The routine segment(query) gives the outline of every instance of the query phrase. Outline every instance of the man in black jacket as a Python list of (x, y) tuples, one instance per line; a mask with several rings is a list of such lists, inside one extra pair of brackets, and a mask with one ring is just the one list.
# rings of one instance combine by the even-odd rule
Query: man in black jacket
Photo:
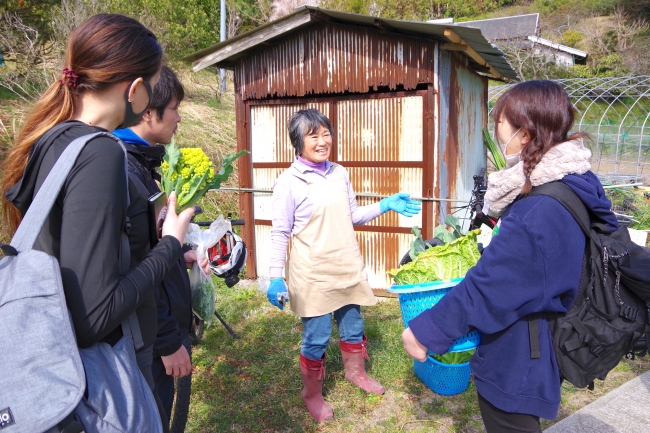
[[(167, 422), (170, 418), (174, 397), (174, 378), (190, 375), (192, 367), (189, 352), (189, 333), (192, 319), (191, 292), (187, 270), (197, 259), (196, 253), (188, 247), (184, 247), (184, 253), (177, 265), (171, 269), (156, 292), (156, 298), (158, 310), (158, 329), (154, 349), (152, 371), (158, 396), (164, 408)], [(156, 169), (160, 166), (164, 152), (164, 147), (158, 145), (170, 143), (181, 119), (177, 109), (184, 97), (184, 89), (173, 71), (163, 65), (159, 82), (154, 89), (151, 104), (140, 122), (133, 127), (114, 131), (126, 144), (129, 160), (129, 179), (136, 188), (141, 198), (147, 199), (159, 190), (156, 180), (161, 181)], [(207, 260), (201, 264), (207, 274), (209, 270)], [(148, 230), (148, 227), (142, 228), (132, 227), (132, 230)], [(137, 246), (131, 245), (132, 250), (138, 250)]]

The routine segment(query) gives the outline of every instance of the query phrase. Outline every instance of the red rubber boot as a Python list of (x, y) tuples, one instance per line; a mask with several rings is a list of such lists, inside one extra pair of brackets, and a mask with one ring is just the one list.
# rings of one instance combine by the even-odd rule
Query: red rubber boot
[(364, 334), (362, 342), (356, 343), (348, 343), (341, 340), (340, 345), (345, 372), (345, 378), (365, 391), (370, 392), (376, 395), (382, 395), (385, 390), (381, 384), (368, 376), (365, 371), (365, 359), (369, 359), (367, 352), (367, 338)]
[(325, 353), (320, 360), (314, 360), (306, 357), (300, 354), (300, 366), (301, 374), (304, 386), (301, 392), (302, 400), (306, 406), (311, 416), (317, 421), (326, 421), (333, 419), (333, 409), (324, 401), (322, 393), (322, 386), (325, 375)]

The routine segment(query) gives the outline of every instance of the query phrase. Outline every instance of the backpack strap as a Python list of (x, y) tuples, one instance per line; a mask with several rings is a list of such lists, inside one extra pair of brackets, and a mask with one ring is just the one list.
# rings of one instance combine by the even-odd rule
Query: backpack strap
[[(66, 148), (48, 175), (29, 207), (10, 244), (19, 252), (31, 250), (42, 229), (44, 223), (48, 216), (78, 156), (87, 143), (93, 139), (100, 136), (108, 136), (114, 139), (114, 136), (106, 132), (97, 132), (97, 133), (86, 135), (73, 140)], [(128, 201), (128, 190), (127, 192), (127, 203)]]
[[(80, 137), (72, 141), (60, 156), (31, 203), (11, 242), (11, 246), (18, 252), (31, 250), (42, 229), (45, 222), (67, 178), (79, 155), (87, 143), (93, 139), (101, 136), (105, 136), (115, 139), (122, 148), (125, 155), (125, 174), (128, 186), (126, 150), (123, 142), (113, 135), (106, 132), (98, 132)], [(123, 323), (123, 334), (133, 334), (136, 349), (142, 348), (143, 342), (135, 311)], [(130, 266), (130, 247), (126, 230), (129, 226), (127, 221), (121, 237), (120, 254), (120, 272), (127, 272)], [(54, 127), (55, 131), (50, 130), (39, 141), (43, 142), (65, 127), (59, 124)], [(127, 207), (130, 202), (127, 187)]]
[[(582, 201), (572, 189), (567, 185), (559, 181), (556, 181), (535, 187), (531, 191), (526, 197), (538, 195), (546, 195), (552, 197), (565, 207), (571, 214), (587, 236), (592, 237), (591, 230), (592, 223), (587, 209)], [(539, 359), (541, 354), (540, 349), (538, 320), (541, 318), (548, 319), (550, 315), (547, 313), (534, 313), (527, 316), (529, 330), (530, 350), (531, 359)]]
[(540, 186), (534, 187), (527, 196), (544, 195), (549, 196), (553, 198), (565, 207), (571, 214), (587, 236), (599, 245), (598, 239), (592, 231), (593, 227), (604, 233), (611, 233), (604, 224), (593, 221), (587, 208), (579, 197), (571, 187), (559, 181), (555, 181)]

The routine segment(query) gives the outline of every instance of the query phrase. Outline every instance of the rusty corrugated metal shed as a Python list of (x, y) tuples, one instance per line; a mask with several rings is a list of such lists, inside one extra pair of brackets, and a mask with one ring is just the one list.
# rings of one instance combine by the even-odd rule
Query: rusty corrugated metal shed
[(245, 33), (187, 56), (183, 60), (192, 61), (196, 71), (215, 64), (220, 67), (232, 68), (237, 59), (259, 49), (259, 45), (272, 43), (283, 36), (319, 22), (329, 22), (364, 27), (378, 28), (388, 33), (414, 36), (457, 45), (457, 49), (469, 58), (478, 68), (485, 68), (485, 73), (499, 79), (503, 78), (517, 80), (518, 76), (499, 49), (488, 42), (479, 29), (451, 24), (438, 24), (414, 21), (396, 20), (330, 10), (304, 5), (291, 14)]
[(268, 272), (271, 219), (271, 189), (278, 175), (295, 159), (287, 132), (287, 121), (292, 112), (313, 106), (329, 117), (335, 130), (331, 160), (342, 164), (348, 171), (359, 205), (367, 205), (396, 192), (407, 192), (423, 200), (423, 213), (410, 219), (391, 212), (355, 229), (371, 285), (379, 295), (390, 283), (385, 271), (397, 266), (401, 257), (409, 248), (411, 226), (419, 226), (425, 239), (432, 237), (436, 225), (472, 192), (472, 178), (486, 162), (481, 133), (486, 121), (487, 73), (501, 75), (492, 64), (485, 67), (484, 61), (464, 39), (477, 32), (472, 29), (453, 30), (447, 26), (437, 27), (438, 37), (432, 36), (432, 24), (399, 22), (312, 8), (302, 8), (284, 19), (237, 37), (202, 57), (195, 65), (200, 68), (209, 63), (221, 66), (229, 62), (234, 71), (238, 149), (252, 152), (238, 160), (240, 188), (240, 216), (248, 221), (242, 233), (249, 251), (247, 275), (253, 278)]
[(244, 99), (259, 99), (271, 97), (290, 97), (342, 92), (363, 93), (385, 87), (395, 91), (400, 86), (405, 90), (415, 90), (419, 84), (433, 82), (435, 42), (426, 39), (397, 34), (379, 33), (375, 29), (328, 23), (317, 23), (311, 27), (286, 36), (265, 49), (251, 52), (234, 67), (236, 91), (241, 93)]

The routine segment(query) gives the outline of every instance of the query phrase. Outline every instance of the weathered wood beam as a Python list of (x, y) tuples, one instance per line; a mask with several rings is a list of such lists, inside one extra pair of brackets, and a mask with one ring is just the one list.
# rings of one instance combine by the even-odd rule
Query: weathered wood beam
[(229, 44), (224, 47), (193, 62), (193, 70), (197, 72), (205, 68), (221, 61), (233, 55), (241, 52), (260, 44), (265, 43), (270, 39), (283, 34), (287, 32), (303, 25), (311, 21), (312, 17), (310, 12), (307, 9), (303, 14), (295, 15), (268, 27), (255, 32), (249, 36), (245, 36), (238, 40)]
[(448, 28), (444, 30), (444, 35), (448, 40), (454, 44), (462, 44), (467, 45), (468, 48), (464, 52), (481, 66), (487, 67), (491, 76), (497, 79), (502, 80), (506, 79), (491, 65), (478, 53), (471, 47), (457, 34), (452, 30), (453, 29)]
[(460, 43), (446, 43), (441, 46), (442, 51), (443, 50), (448, 51), (467, 51), (468, 47), (468, 45)]

